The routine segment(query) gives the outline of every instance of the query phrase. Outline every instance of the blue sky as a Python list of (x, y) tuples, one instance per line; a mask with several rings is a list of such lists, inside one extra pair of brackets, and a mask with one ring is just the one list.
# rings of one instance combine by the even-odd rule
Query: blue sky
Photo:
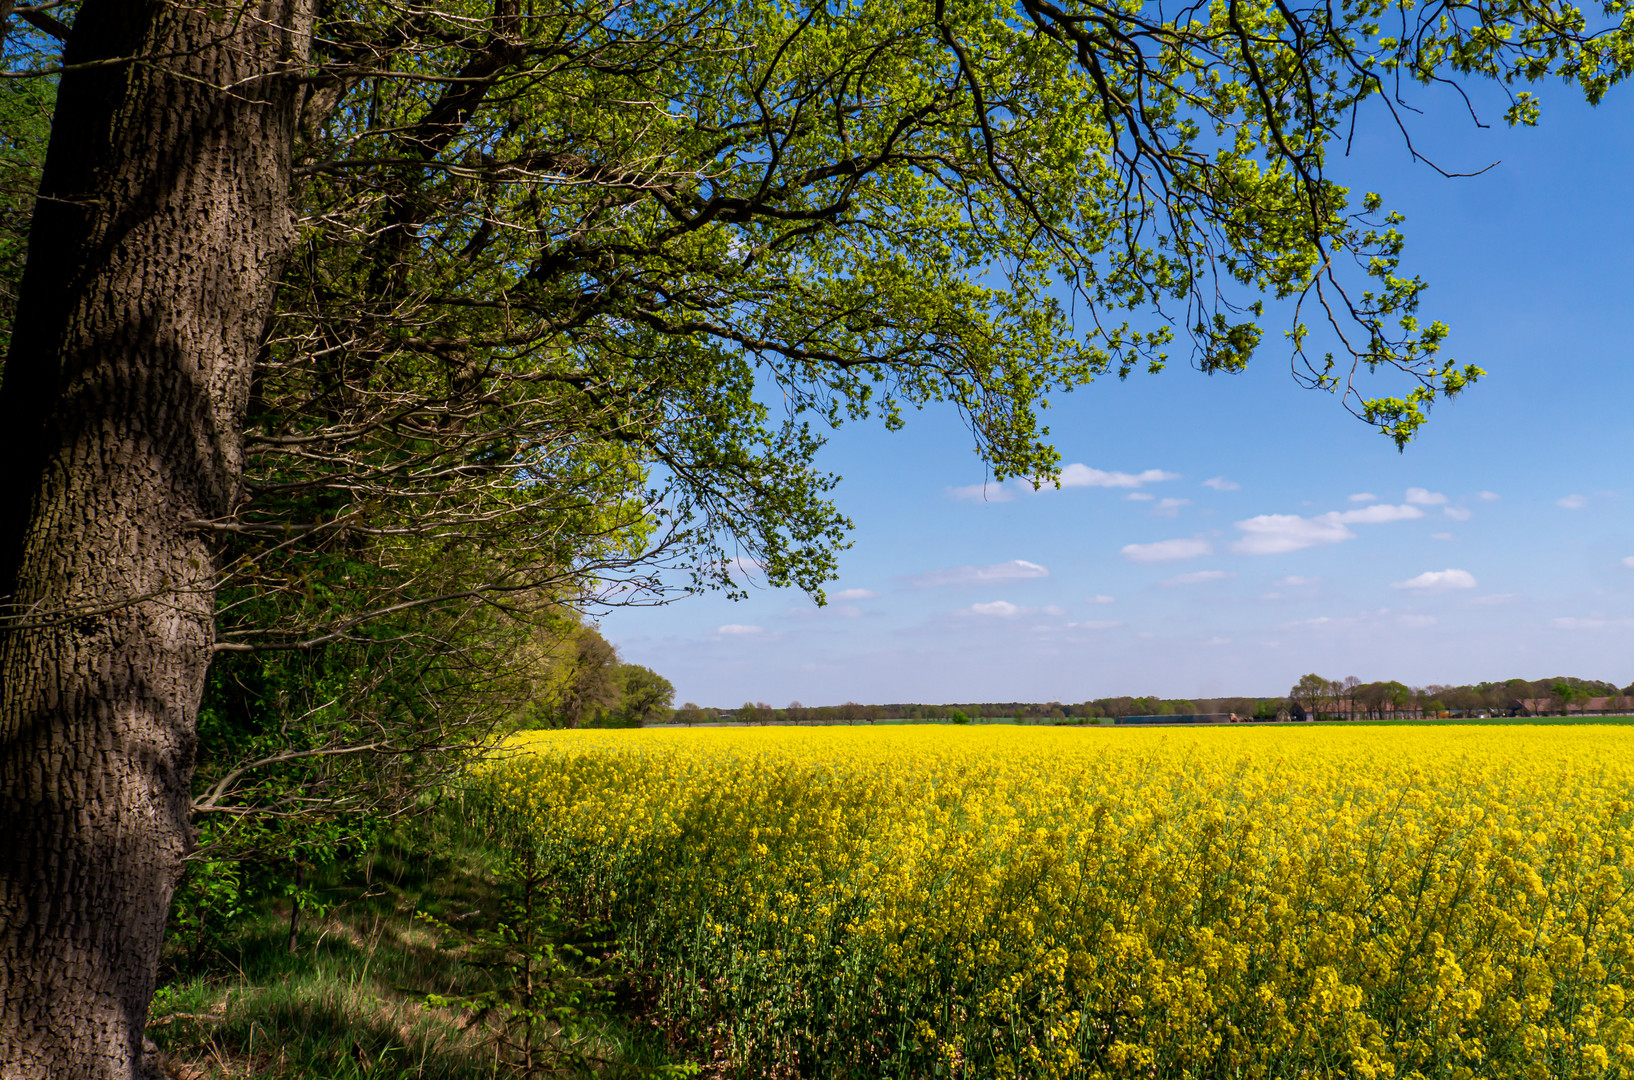
[(855, 424), (834, 432), (820, 464), (844, 477), (837, 499), (858, 526), (824, 611), (795, 591), (752, 588), (746, 602), (695, 596), (661, 608), (611, 611), (601, 626), (625, 657), (666, 674), (683, 700), (704, 704), (1018, 700), (1075, 702), (1115, 694), (1187, 696), (1282, 694), (1304, 672), (1423, 683), (1574, 674), (1628, 684), (1634, 676), (1634, 96), (1627, 87), (1595, 110), (1550, 87), (1537, 130), (1505, 129), (1494, 106), (1484, 131), (1439, 102), (1414, 127), (1415, 143), (1451, 171), (1500, 164), (1480, 177), (1447, 180), (1410, 158), (1400, 138), (1375, 121), (1331, 174), (1354, 191), (1375, 190), (1408, 215), (1405, 269), (1431, 282), (1421, 314), (1452, 325), (1447, 352), (1490, 373), (1462, 399), (1442, 405), (1404, 455), (1325, 394), (1301, 390), (1291, 379), (1275, 321), (1255, 366), (1239, 376), (1205, 376), (1179, 362), (1158, 375), (1106, 380), (1055, 401), (1047, 419), (1067, 470), (1061, 491), (987, 485), (969, 435), (952, 412), (919, 412), (901, 433)]

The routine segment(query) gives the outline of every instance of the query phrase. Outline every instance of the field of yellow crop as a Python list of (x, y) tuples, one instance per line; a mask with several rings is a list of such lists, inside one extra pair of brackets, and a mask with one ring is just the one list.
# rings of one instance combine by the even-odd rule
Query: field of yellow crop
[(631, 958), (652, 975), (661, 1012), (740, 1076), (901, 1077), (1144, 1077), (1566, 1078), (1634, 1076), (1634, 729), (1588, 726), (1158, 730), (908, 727), (528, 733), (486, 774), (486, 808), (519, 844), (532, 844), (566, 888), (612, 917)]

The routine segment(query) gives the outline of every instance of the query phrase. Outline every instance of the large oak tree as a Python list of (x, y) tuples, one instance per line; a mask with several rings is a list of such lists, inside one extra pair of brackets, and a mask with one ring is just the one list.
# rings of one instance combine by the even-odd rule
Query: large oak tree
[(288, 199), (298, 85), (283, 74), (303, 66), (310, 41), (311, 5), (295, 0), (226, 13), (152, 2), (84, 4), (66, 47), (53, 134), (44, 169), (0, 402), (6, 479), (0, 494), (0, 594), (9, 597), (0, 657), (0, 1067), (6, 1077), (130, 1077), (137, 1069), (166, 910), (186, 846), (195, 714), (214, 642), (213, 540), (192, 523), (232, 512), (242, 469), (242, 422), (252, 366), (295, 231)]
[[(1016, 0), (676, 4), (647, 0), (368, 2), (361, 0), (90, 0), (18, 9), (34, 32), (67, 37), (43, 70), (59, 91), (0, 401), (6, 468), (0, 495), (0, 1073), (18, 1077), (134, 1076), (168, 900), (187, 847), (196, 717), (212, 654), (317, 649), (400, 612), (545, 596), (626, 596), (662, 586), (651, 567), (672, 564), (724, 585), (745, 558), (774, 581), (819, 591), (846, 529), (811, 461), (820, 439), (810, 426), (945, 401), (962, 410), (995, 474), (1048, 478), (1056, 460), (1039, 417), (1050, 394), (1161, 362), (1177, 338), (1204, 371), (1237, 371), (1259, 345), (1258, 293), (1292, 300), (1295, 370), (1400, 442), (1476, 373), (1440, 356), (1445, 329), (1416, 317), (1422, 282), (1399, 273), (1400, 219), (1327, 178), (1326, 156), (1358, 109), (1404, 81), (1476, 73), (1509, 82), (1562, 73), (1596, 97), (1634, 65), (1629, 31), (1602, 33), (1575, 10), (1521, 0), (1476, 6), (1226, 0), (1208, 7)], [(1367, 398), (1353, 376), (1381, 367), (1406, 384)], [(1534, 101), (1512, 97), (1511, 119), (1531, 120)]]

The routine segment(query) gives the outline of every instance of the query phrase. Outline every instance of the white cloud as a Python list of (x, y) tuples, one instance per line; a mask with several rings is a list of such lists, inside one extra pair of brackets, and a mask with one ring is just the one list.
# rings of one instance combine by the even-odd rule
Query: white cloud
[(1419, 615), (1407, 614), (1399, 617), (1398, 621), (1401, 626), (1412, 628), (1422, 628), (1434, 625), (1437, 621), (1436, 617), (1428, 615)]
[(1446, 506), (1443, 510), (1444, 515), (1450, 519), (1458, 521), (1466, 521), (1470, 519), (1472, 515), (1472, 511), (1463, 507)]
[(1423, 518), (1423, 511), (1412, 505), (1393, 505), (1380, 503), (1363, 508), (1320, 515), (1318, 519), (1329, 518), (1337, 522), (1347, 524), (1361, 523), (1372, 524)]
[(724, 569), (730, 574), (751, 577), (765, 570), (764, 564), (759, 561), (743, 557), (737, 557), (732, 559), (719, 562), (708, 563), (702, 568), (706, 571), (712, 571), (716, 569)]
[(1125, 496), (1126, 499), (1132, 501), (1153, 501), (1157, 497), (1149, 493), (1141, 492), (1133, 492)]
[(1219, 636), (1214, 636), (1202, 642), (1203, 646), (1222, 646), (1230, 643), (1232, 639)]
[(1124, 623), (1118, 620), (1101, 620), (1097, 621), (1069, 622), (1065, 625), (1069, 628), (1095, 630), (1101, 630), (1122, 627)]
[(1208, 479), (1202, 482), (1202, 485), (1212, 488), (1217, 491), (1232, 491), (1239, 490), (1241, 485), (1235, 482), (1228, 480), (1222, 476)]
[(1101, 594), (1086, 598), (1086, 603), (1101, 604), (1106, 604), (1115, 602), (1115, 597), (1109, 595)]
[(1497, 501), (1502, 497), (1493, 491), (1486, 490), (1477, 493), (1477, 497), (1485, 501)]
[(1127, 544), (1120, 551), (1125, 557), (1138, 562), (1158, 562), (1192, 558), (1213, 554), (1213, 547), (1206, 539), (1198, 538), (1175, 539), (1144, 544)]
[(1490, 594), (1485, 596), (1475, 598), (1469, 601), (1472, 606), (1494, 606), (1509, 603), (1518, 599), (1517, 594)]
[(972, 586), (1048, 577), (1050, 572), (1044, 566), (1024, 560), (1016, 560), (983, 566), (964, 566), (934, 570), (908, 578), (909, 582), (920, 588), (947, 586)]
[(1440, 591), (1452, 589), (1474, 588), (1478, 581), (1467, 571), (1456, 569), (1448, 569), (1441, 571), (1427, 571), (1409, 580), (1392, 584), (1392, 588), (1433, 591)]
[(1354, 503), (1374, 502), (1378, 500), (1378, 496), (1369, 492), (1363, 492), (1350, 495), (1348, 500)]
[(786, 614), (797, 619), (813, 619), (826, 620), (860, 618), (865, 614), (861, 608), (851, 604), (837, 603), (831, 602), (820, 608), (814, 605), (796, 604), (786, 609)]
[(1442, 541), (1453, 541), (1455, 538), (1452, 533), (1443, 532), (1431, 533), (1431, 539)]
[(1634, 555), (1631, 555), (1620, 560), (1621, 565), (1634, 569)]
[(1178, 479), (1179, 474), (1157, 469), (1148, 469), (1136, 474), (1113, 471), (1104, 471), (1076, 463), (1067, 466), (1061, 470), (1059, 482), (1062, 487), (1094, 487), (1137, 488), (1149, 483)]
[(1406, 492), (1405, 501), (1410, 504), (1419, 505), (1440, 505), (1447, 503), (1447, 496), (1441, 493), (1433, 492), (1421, 487), (1409, 487)]
[(1010, 486), (994, 482), (968, 485), (948, 488), (946, 493), (954, 500), (984, 502), (1006, 502), (1014, 500), (1015, 492)]
[[(1007, 619), (1023, 615), (1036, 615), (1061, 616), (1068, 613), (1062, 607), (1055, 605), (1048, 605), (1041, 607), (1027, 607), (1003, 600), (985, 602), (978, 602), (954, 614), (961, 615), (971, 615), (1002, 618)], [(1039, 624), (1030, 628), (1036, 631), (1046, 631), (1059, 628), (1051, 625)]]
[(1221, 570), (1208, 570), (1181, 574), (1161, 580), (1159, 584), (1167, 586), (1174, 586), (1194, 584), (1234, 577), (1234, 573)]
[(1177, 516), (1180, 507), (1192, 505), (1192, 500), (1181, 498), (1163, 498), (1153, 510), (1154, 515), (1172, 517)]
[(1550, 624), (1556, 628), (1569, 630), (1578, 629), (1602, 629), (1608, 625), (1606, 619), (1565, 617), (1552, 619)]
[(871, 599), (877, 597), (881, 594), (879, 592), (863, 588), (850, 588), (834, 593), (832, 599), (845, 601)]
[(1293, 575), (1289, 575), (1273, 583), (1278, 586), (1295, 587), (1307, 586), (1317, 584), (1322, 579)]
[(1309, 518), (1293, 515), (1272, 514), (1262, 515), (1235, 523), (1246, 535), (1232, 544), (1231, 550), (1240, 554), (1267, 555), (1284, 553), (1322, 544), (1343, 542), (1356, 536), (1347, 526), (1358, 523), (1373, 524), (1420, 518), (1424, 513), (1415, 506), (1405, 505), (1376, 504), (1348, 511), (1332, 511)]
[(1355, 534), (1330, 515), (1309, 519), (1294, 515), (1268, 514), (1237, 522), (1236, 526), (1247, 534), (1231, 545), (1231, 550), (1239, 554), (1267, 555), (1285, 553), (1320, 544), (1334, 543), (1353, 538)]
[(717, 628), (717, 633), (722, 635), (735, 636), (752, 635), (762, 633), (764, 628), (756, 625), (732, 624), (726, 624)]
[(1557, 500), (1557, 505), (1567, 509), (1575, 510), (1580, 509), (1587, 505), (1588, 499), (1584, 496), (1580, 494), (1571, 494)]

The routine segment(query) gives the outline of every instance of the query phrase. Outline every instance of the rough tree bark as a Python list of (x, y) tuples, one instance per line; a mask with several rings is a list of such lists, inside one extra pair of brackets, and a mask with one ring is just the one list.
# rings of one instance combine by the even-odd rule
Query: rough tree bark
[(310, 45), (312, 0), (86, 0), (70, 36), (0, 405), (0, 594), (6, 598), (0, 638), (0, 1076), (11, 1079), (139, 1076), (144, 1027), (169, 900), (189, 839), (188, 813), (196, 712), (213, 643), (212, 545), (207, 535), (187, 523), (230, 512), (239, 486), (241, 423), (252, 367), (293, 230), (288, 199), (297, 79)]

